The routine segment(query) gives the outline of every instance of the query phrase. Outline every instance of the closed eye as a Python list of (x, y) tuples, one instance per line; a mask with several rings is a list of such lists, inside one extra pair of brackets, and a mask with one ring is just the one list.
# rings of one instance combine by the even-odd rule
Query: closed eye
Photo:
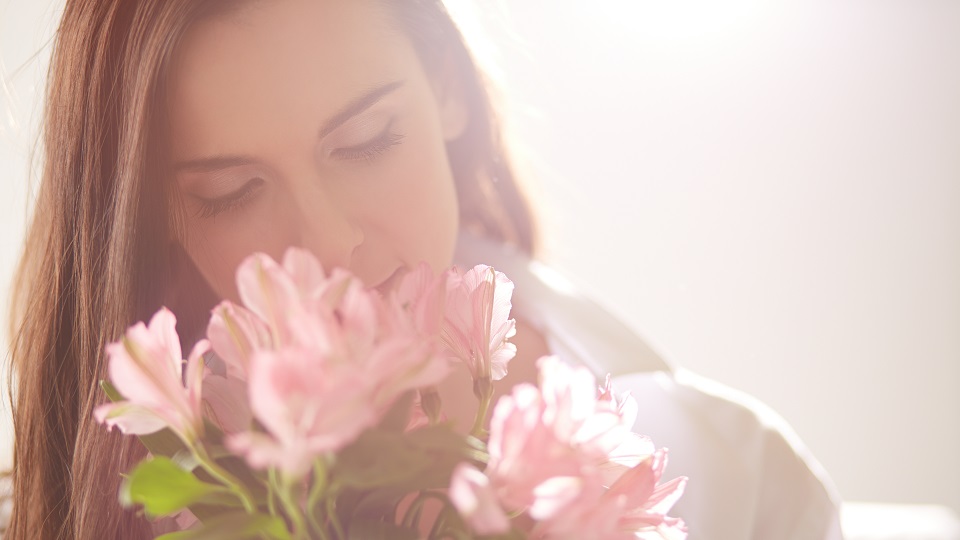
[(385, 153), (392, 147), (401, 143), (405, 137), (404, 135), (393, 131), (392, 124), (386, 127), (382, 133), (372, 140), (360, 145), (335, 149), (330, 152), (331, 157), (344, 160), (363, 160), (371, 162)]
[(213, 218), (225, 212), (235, 211), (241, 209), (250, 202), (255, 194), (265, 183), (264, 179), (259, 177), (255, 177), (246, 182), (241, 188), (233, 192), (220, 197), (211, 199), (195, 196), (199, 203), (198, 216), (205, 218)]

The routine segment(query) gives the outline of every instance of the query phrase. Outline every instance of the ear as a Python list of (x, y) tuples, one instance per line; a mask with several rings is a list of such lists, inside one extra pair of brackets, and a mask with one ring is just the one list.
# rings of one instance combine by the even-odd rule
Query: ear
[(470, 109), (467, 104), (466, 94), (463, 81), (458, 75), (458, 70), (450, 54), (446, 54), (432, 80), (432, 85), (440, 118), (442, 132), (445, 140), (449, 142), (457, 139), (464, 133), (471, 119)]

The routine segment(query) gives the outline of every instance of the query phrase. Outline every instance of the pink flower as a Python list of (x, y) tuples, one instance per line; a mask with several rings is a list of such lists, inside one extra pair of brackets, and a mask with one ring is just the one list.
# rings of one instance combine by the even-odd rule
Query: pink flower
[[(684, 478), (656, 487), (666, 462), (664, 451), (655, 452), (649, 440), (629, 432), (636, 413), (635, 403), (629, 396), (617, 397), (607, 383), (598, 393), (595, 379), (587, 369), (570, 367), (552, 356), (539, 359), (540, 388), (521, 384), (497, 403), (491, 420), (488, 446), (489, 460), (482, 480), (471, 471), (470, 478), (458, 478), (462, 501), (452, 501), (471, 526), (487, 526), (494, 507), (503, 513), (522, 511), (540, 523), (532, 530), (536, 538), (590, 538), (605, 539), (634, 538), (633, 533), (663, 531), (664, 535), (681, 531), (682, 523), (664, 515), (682, 491)], [(466, 496), (464, 484), (472, 488)]]
[(505, 507), (512, 510), (525, 509), (535, 505), (540, 497), (551, 499), (559, 495), (551, 491), (548, 485), (546, 491), (537, 489), (545, 482), (556, 477), (574, 478), (580, 476), (583, 465), (581, 457), (573, 447), (559, 437), (547, 417), (547, 405), (538, 389), (532, 385), (522, 384), (514, 387), (512, 394), (502, 397), (495, 407), (491, 421), (488, 448), (490, 458), (486, 472)]
[(534, 519), (546, 519), (562, 508), (564, 503), (578, 496), (587, 475), (599, 475), (611, 452), (621, 446), (628, 435), (621, 418), (609, 403), (598, 399), (595, 380), (586, 368), (574, 368), (553, 357), (543, 357), (538, 362), (540, 373), (540, 389), (529, 385), (519, 385), (497, 403), (491, 421), (488, 447), (490, 459), (486, 470), (504, 503), (511, 509), (528, 509)]
[[(293, 248), (286, 253), (282, 267), (265, 255), (257, 254), (245, 261), (238, 272), (238, 283), (252, 318), (259, 319), (271, 338), (265, 341), (257, 323), (244, 324), (240, 339), (221, 345), (219, 349), (243, 361), (240, 344), (251, 344), (248, 359), (248, 392), (252, 412), (266, 432), (242, 432), (227, 439), (231, 450), (246, 457), (252, 467), (279, 467), (294, 478), (304, 475), (316, 457), (336, 451), (353, 441), (362, 431), (376, 424), (401, 394), (440, 382), (449, 373), (449, 363), (438, 352), (438, 341), (418, 334), (414, 312), (399, 305), (396, 298), (384, 299), (345, 270), (336, 269), (327, 276), (310, 253)], [(224, 324), (210, 325), (222, 336), (241, 308), (222, 311)], [(418, 305), (434, 302), (414, 293), (409, 302)], [(422, 321), (426, 321), (426, 312), (437, 308), (424, 308)]]
[(614, 401), (598, 397), (595, 379), (590, 371), (583, 366), (573, 367), (553, 356), (539, 359), (541, 395), (545, 403), (544, 422), (551, 426), (559, 439), (574, 447), (585, 456), (604, 458), (623, 443), (633, 425), (634, 418), (621, 414), (621, 405)]
[(506, 374), (508, 362), (516, 355), (516, 346), (506, 340), (515, 334), (515, 321), (509, 318), (513, 284), (504, 274), (484, 265), (479, 265), (463, 273), (455, 267), (448, 273), (446, 317), (441, 330), (442, 339), (452, 358), (463, 362), (468, 368), (475, 381), (483, 379), (501, 380)]
[(365, 372), (345, 363), (338, 363), (320, 351), (285, 349), (277, 352), (259, 351), (252, 358), (249, 385), (250, 402), (253, 413), (267, 432), (243, 432), (228, 438), (227, 445), (232, 451), (245, 456), (249, 464), (256, 468), (272, 467), (282, 469), (294, 478), (303, 477), (317, 457), (345, 446), (376, 421), (376, 409), (370, 401)]
[(168, 426), (189, 445), (202, 433), (201, 393), (204, 370), (202, 356), (210, 346), (204, 339), (195, 345), (187, 362), (185, 378), (183, 372), (183, 360), (178, 336), (175, 329), (176, 319), (172, 312), (163, 307), (151, 319), (148, 326), (141, 322), (131, 326), (120, 340), (107, 346), (106, 351), (109, 358), (108, 370), (110, 381), (125, 400), (98, 406), (94, 412), (95, 419), (111, 428), (116, 425), (123, 433), (140, 435), (153, 433)]

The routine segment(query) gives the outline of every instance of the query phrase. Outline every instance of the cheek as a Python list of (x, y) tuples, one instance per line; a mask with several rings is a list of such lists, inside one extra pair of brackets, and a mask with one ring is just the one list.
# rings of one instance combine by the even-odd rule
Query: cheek
[(437, 136), (416, 138), (417, 143), (408, 145), (397, 157), (391, 179), (393, 187), (380, 208), (371, 210), (377, 213), (378, 231), (382, 231), (388, 236), (387, 241), (397, 249), (404, 263), (413, 265), (426, 260), (436, 271), (451, 265), (459, 221), (459, 213), (455, 187), (442, 137)]
[(245, 258), (256, 252), (264, 252), (279, 261), (284, 251), (291, 243), (286, 232), (289, 228), (282, 220), (283, 213), (274, 212), (264, 200), (257, 207), (234, 218), (198, 219), (190, 220), (187, 225), (187, 237), (183, 247), (216, 294), (222, 299), (227, 299), (235, 302), (239, 301), (235, 278), (236, 269)]

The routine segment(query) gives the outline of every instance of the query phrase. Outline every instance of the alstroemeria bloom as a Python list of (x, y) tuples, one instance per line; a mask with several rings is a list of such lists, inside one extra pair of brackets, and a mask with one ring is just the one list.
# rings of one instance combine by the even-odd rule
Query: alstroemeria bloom
[(316, 457), (345, 446), (377, 420), (376, 409), (369, 401), (366, 373), (349, 365), (335, 362), (320, 351), (286, 349), (277, 352), (259, 351), (252, 358), (249, 382), (249, 392), (252, 411), (267, 432), (243, 432), (228, 438), (227, 443), (231, 450), (246, 457), (249, 464), (256, 468), (276, 467), (295, 478), (305, 475)]
[(465, 272), (455, 268), (448, 272), (447, 285), (447, 303), (445, 319), (441, 332), (442, 339), (452, 358), (463, 362), (469, 370), (474, 380), (500, 380), (506, 375), (508, 362), (516, 355), (516, 346), (506, 340), (515, 334), (515, 321), (509, 318), (514, 284), (503, 274), (486, 265), (479, 265)]
[(111, 428), (116, 425), (124, 434), (145, 435), (168, 427), (189, 445), (202, 434), (201, 395), (204, 368), (202, 356), (209, 348), (209, 343), (203, 339), (195, 345), (189, 356), (184, 377), (181, 347), (175, 328), (176, 320), (172, 312), (163, 307), (151, 319), (147, 326), (140, 322), (130, 327), (119, 341), (109, 344), (105, 350), (109, 358), (108, 371), (111, 384), (126, 400), (98, 406), (94, 412), (95, 419)]
[[(676, 524), (662, 514), (668, 507), (679, 494), (683, 480), (668, 483), (661, 489), (656, 487), (665, 461), (648, 440), (630, 432), (637, 408), (630, 397), (615, 397), (608, 385), (598, 394), (595, 378), (587, 369), (568, 366), (555, 357), (546, 357), (539, 360), (540, 388), (527, 384), (518, 385), (496, 404), (490, 426), (489, 461), (484, 473), (488, 480), (482, 481), (472, 477), (455, 477), (452, 484), (459, 487), (458, 497), (450, 499), (472, 526), (489, 526), (500, 512), (525, 511), (532, 519), (549, 524), (570, 519), (578, 511), (577, 534), (567, 534), (561, 526), (543, 525), (538, 528), (544, 538), (609, 538), (599, 534), (604, 528), (587, 529), (598, 511), (593, 503), (600, 501), (616, 509), (613, 532), (638, 531), (649, 523)], [(457, 470), (460, 475), (476, 474)], [(644, 490), (652, 481), (650, 493)]]
[(417, 334), (411, 313), (366, 287), (348, 271), (337, 269), (327, 275), (310, 253), (295, 248), (287, 251), (282, 267), (262, 253), (249, 257), (238, 271), (238, 285), (249, 312), (261, 320), (271, 336), (268, 347), (255, 336), (246, 335), (241, 343), (260, 343), (249, 357), (248, 393), (253, 414), (267, 432), (244, 432), (228, 438), (228, 446), (255, 467), (278, 467), (294, 478), (304, 475), (315, 457), (338, 450), (353, 441), (362, 431), (374, 425), (403, 393), (439, 383), (449, 372), (449, 363), (438, 353), (438, 344)]

